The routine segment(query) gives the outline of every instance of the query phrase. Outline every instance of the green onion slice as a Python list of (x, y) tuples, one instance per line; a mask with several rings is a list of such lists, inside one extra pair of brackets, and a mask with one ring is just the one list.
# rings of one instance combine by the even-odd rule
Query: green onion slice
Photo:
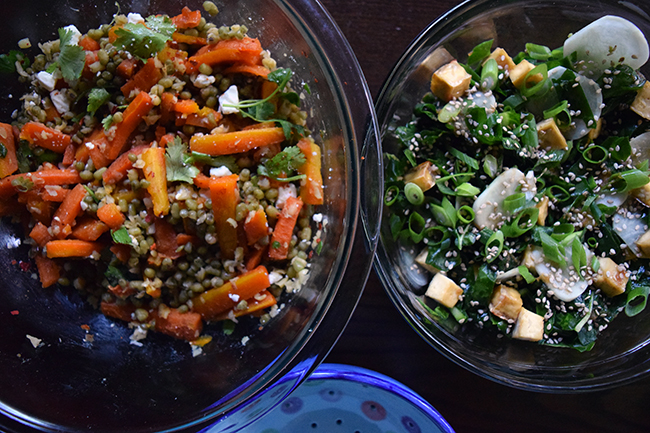
[(522, 265), (518, 266), (518, 270), (520, 274), (525, 280), (528, 284), (529, 284), (533, 283), (536, 279), (530, 272), (526, 266)]
[(650, 292), (650, 286), (635, 286), (632, 290), (628, 292), (627, 298), (627, 302), (625, 308), (625, 312), (628, 317), (632, 317), (642, 312), (645, 308), (647, 303), (647, 299)]
[(589, 163), (594, 164), (599, 164), (605, 161), (609, 154), (607, 150), (603, 147), (598, 145), (591, 145), (582, 151), (583, 158)]
[(398, 187), (394, 185), (388, 187), (385, 192), (384, 202), (386, 206), (390, 206), (394, 204), (397, 200), (399, 196), (400, 191)]
[(502, 231), (496, 230), (490, 237), (485, 245), (485, 250), (484, 254), (486, 257), (488, 263), (490, 263), (496, 259), (501, 253), (503, 249), (504, 245), (504, 235)]
[(424, 218), (417, 212), (412, 212), (409, 217), (408, 226), (409, 233), (413, 242), (418, 244), (424, 237), (426, 226), (426, 222)]
[(460, 207), (457, 211), (457, 216), (458, 220), (465, 224), (468, 224), (473, 222), (475, 218), (475, 213), (472, 207), (465, 205)]
[(504, 199), (503, 203), (503, 207), (506, 211), (511, 213), (515, 213), (524, 207), (526, 202), (526, 198), (525, 193), (516, 193), (509, 196)]
[[(529, 71), (524, 78), (524, 82), (523, 86), (521, 90), (521, 94), (526, 97), (530, 97), (535, 95), (539, 93), (541, 94), (544, 89), (548, 90), (549, 87), (548, 72), (547, 64), (543, 63), (538, 65)], [(539, 82), (529, 87), (528, 86), (529, 79), (537, 74), (541, 74), (543, 78)]]
[(419, 186), (415, 183), (409, 182), (404, 187), (404, 192), (408, 201), (414, 205), (421, 205), (424, 201), (424, 194)]

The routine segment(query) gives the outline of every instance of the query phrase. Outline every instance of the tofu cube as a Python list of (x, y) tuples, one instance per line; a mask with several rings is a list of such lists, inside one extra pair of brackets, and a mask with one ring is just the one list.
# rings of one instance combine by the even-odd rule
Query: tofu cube
[(529, 245), (524, 252), (522, 263), (527, 269), (531, 270), (535, 270), (537, 261), (533, 255), (533, 251), (531, 247)]
[(638, 188), (631, 191), (631, 192), (633, 196), (643, 203), (648, 206), (650, 206), (650, 183)]
[(643, 87), (637, 94), (633, 102), (630, 107), (630, 109), (645, 119), (650, 120), (650, 82), (646, 81)]
[(595, 128), (590, 129), (588, 136), (591, 140), (594, 140), (599, 136), (602, 129), (602, 118), (599, 118), (596, 123), (596, 124)]
[(594, 282), (595, 286), (608, 296), (612, 297), (624, 293), (628, 281), (628, 277), (624, 269), (621, 270), (617, 264), (610, 258), (598, 258), (600, 265), (597, 276)]
[(548, 211), (549, 197), (545, 196), (534, 206), (539, 210), (537, 223), (540, 227), (545, 225), (545, 220), (548, 215)]
[(639, 239), (635, 242), (645, 257), (650, 257), (650, 230), (649, 230), (639, 237)]
[(516, 339), (531, 341), (539, 341), (543, 339), (544, 331), (544, 319), (543, 317), (524, 308), (521, 308), (514, 327), (512, 337)]
[(425, 161), (414, 168), (404, 175), (404, 183), (414, 183), (424, 192), (432, 188), (435, 184), (435, 177), (438, 173), (438, 168), (429, 161)]
[(525, 85), (533, 85), (538, 83), (543, 80), (543, 76), (540, 74), (536, 74), (528, 78), (526, 82), (526, 75), (536, 66), (526, 60), (522, 60), (519, 64), (517, 64), (514, 68), (510, 70), (510, 78), (513, 84), (516, 88), (521, 89)]
[(549, 150), (566, 150), (568, 147), (566, 140), (559, 129), (553, 118), (549, 118), (537, 123), (537, 129), (539, 145), (542, 149)]
[(457, 284), (442, 273), (437, 273), (431, 281), (425, 294), (428, 297), (449, 308), (453, 308), (456, 304), (462, 295), (463, 291)]
[(426, 261), (428, 254), (428, 250), (429, 249), (425, 248), (416, 256), (415, 261), (418, 265), (422, 267), (428, 271), (434, 274), (438, 273), (439, 271), (438, 269), (431, 265), (426, 262)]
[(495, 287), (489, 306), (490, 311), (496, 316), (510, 322), (515, 322), (523, 305), (522, 299), (520, 294), (516, 289), (500, 284)]
[(462, 96), (469, 88), (471, 80), (471, 76), (455, 59), (435, 71), (432, 77), (430, 86), (432, 93), (442, 100), (447, 102), (454, 98)]
[(497, 47), (492, 52), (488, 57), (483, 64), (490, 59), (494, 59), (499, 67), (499, 70), (511, 72), (514, 69), (516, 65), (512, 59), (508, 54), (503, 48)]

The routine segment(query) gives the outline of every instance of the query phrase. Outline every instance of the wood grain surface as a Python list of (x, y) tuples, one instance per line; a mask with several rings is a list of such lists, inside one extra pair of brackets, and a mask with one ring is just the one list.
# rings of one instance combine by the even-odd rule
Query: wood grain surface
[[(436, 408), (458, 433), (471, 432), (650, 432), (650, 377), (609, 390), (573, 395), (536, 393), (514, 389), (480, 377), (460, 367), (440, 354), (417, 335), (399, 314), (385, 293), (377, 276), (372, 272), (356, 311), (342, 336), (327, 358), (326, 362), (344, 363), (367, 368), (387, 375), (401, 382), (419, 394)], [(429, 23), (459, 2), (454, 0), (321, 0), (348, 39), (357, 56), (373, 95), (377, 95), (384, 80), (404, 49)]]

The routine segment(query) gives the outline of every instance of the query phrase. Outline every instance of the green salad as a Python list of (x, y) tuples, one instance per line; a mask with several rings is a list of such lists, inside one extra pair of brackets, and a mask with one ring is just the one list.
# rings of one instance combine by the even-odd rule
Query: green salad
[(545, 345), (589, 351), (619, 312), (633, 317), (643, 311), (650, 288), (649, 174), (650, 140), (650, 84), (639, 70), (648, 59), (648, 44), (641, 30), (621, 17), (605, 16), (569, 36), (559, 49), (527, 42), (520, 53), (509, 53), (489, 39), (476, 46), (466, 59), (454, 59), (447, 53), (447, 62), (433, 73), (430, 90), (414, 108), (412, 119), (393, 131), (400, 144), (399, 152), (385, 154), (386, 184), (385, 198), (388, 230), (400, 247), (414, 249), (416, 264), (432, 274), (429, 285), (411, 294), (426, 320), (480, 328), (484, 332)]

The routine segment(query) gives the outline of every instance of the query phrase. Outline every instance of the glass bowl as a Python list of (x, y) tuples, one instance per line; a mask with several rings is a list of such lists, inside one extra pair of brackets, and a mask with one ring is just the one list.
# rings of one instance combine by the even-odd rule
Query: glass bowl
[[(234, 0), (217, 2), (221, 13), (211, 20), (219, 25), (246, 24), (252, 37), (258, 37), (282, 67), (290, 67), (299, 80), (309, 85), (311, 92), (302, 103), (310, 109), (310, 126), (323, 148), (323, 167), (326, 201), (320, 211), (329, 221), (321, 254), (314, 257), (310, 278), (302, 290), (289, 300), (276, 318), (260, 329), (251, 321), (251, 326), (237, 326), (233, 336), (216, 338), (195, 358), (189, 344), (151, 333), (139, 348), (128, 343), (131, 330), (124, 324), (108, 319), (88, 305), (72, 290), (61, 288), (42, 289), (35, 276), (21, 227), (1, 222), (0, 233), (0, 431), (97, 432), (138, 432), (196, 430), (223, 418), (216, 431), (236, 431), (252, 420), (226, 417), (250, 403), (263, 390), (290, 373), (288, 386), (258, 407), (257, 416), (261, 416), (280, 401), (318, 366), (340, 335), (356, 305), (369, 272), (378, 233), (379, 202), (361, 191), (382, 189), (381, 172), (374, 110), (364, 77), (347, 41), (319, 2), (303, 0)], [(17, 41), (28, 36), (33, 43), (56, 39), (57, 28), (73, 23), (82, 31), (110, 22), (117, 8), (114, 1), (63, 0), (59, 1), (27, 0), (6, 5), (7, 22), (0, 30), (0, 53), (17, 48)], [(157, 0), (144, 2), (124, 0), (119, 3), (122, 13), (133, 11), (145, 16), (156, 13), (179, 14), (183, 6), (202, 10), (202, 0)], [(9, 84), (15, 77), (4, 78), (0, 98), (0, 121), (8, 122), (12, 111), (17, 108), (23, 89)], [(26, 336), (40, 338), (41, 344), (35, 348)], [(85, 325), (95, 340), (85, 340)]]
[[(574, 392), (601, 389), (628, 382), (650, 371), (650, 310), (632, 318), (621, 314), (599, 338), (593, 350), (583, 353), (570, 349), (561, 349), (503, 338), (487, 337), (467, 327), (449, 328), (435, 322), (427, 323), (412, 294), (422, 294), (431, 277), (413, 269), (414, 252), (400, 247), (392, 239), (388, 222), (389, 212), (385, 210), (375, 264), (375, 268), (391, 300), (413, 329), (433, 347), (454, 362), (481, 376), (517, 388), (546, 392)], [(446, 50), (461, 61), (465, 61), (472, 48), (481, 42), (494, 38), (494, 47), (499, 46), (512, 53), (522, 51), (527, 41), (553, 48), (561, 46), (568, 34), (607, 14), (621, 16), (635, 23), (648, 38), (650, 34), (650, 7), (647, 2), (635, 1), (625, 2), (613, 1), (559, 0), (555, 1), (479, 0), (463, 2), (430, 24), (409, 46), (389, 75), (376, 101), (376, 106), (383, 151), (394, 152), (399, 146), (392, 132), (411, 119), (413, 107), (428, 92), (432, 72), (449, 60), (442, 53)], [(648, 77), (649, 64), (642, 69)]]

